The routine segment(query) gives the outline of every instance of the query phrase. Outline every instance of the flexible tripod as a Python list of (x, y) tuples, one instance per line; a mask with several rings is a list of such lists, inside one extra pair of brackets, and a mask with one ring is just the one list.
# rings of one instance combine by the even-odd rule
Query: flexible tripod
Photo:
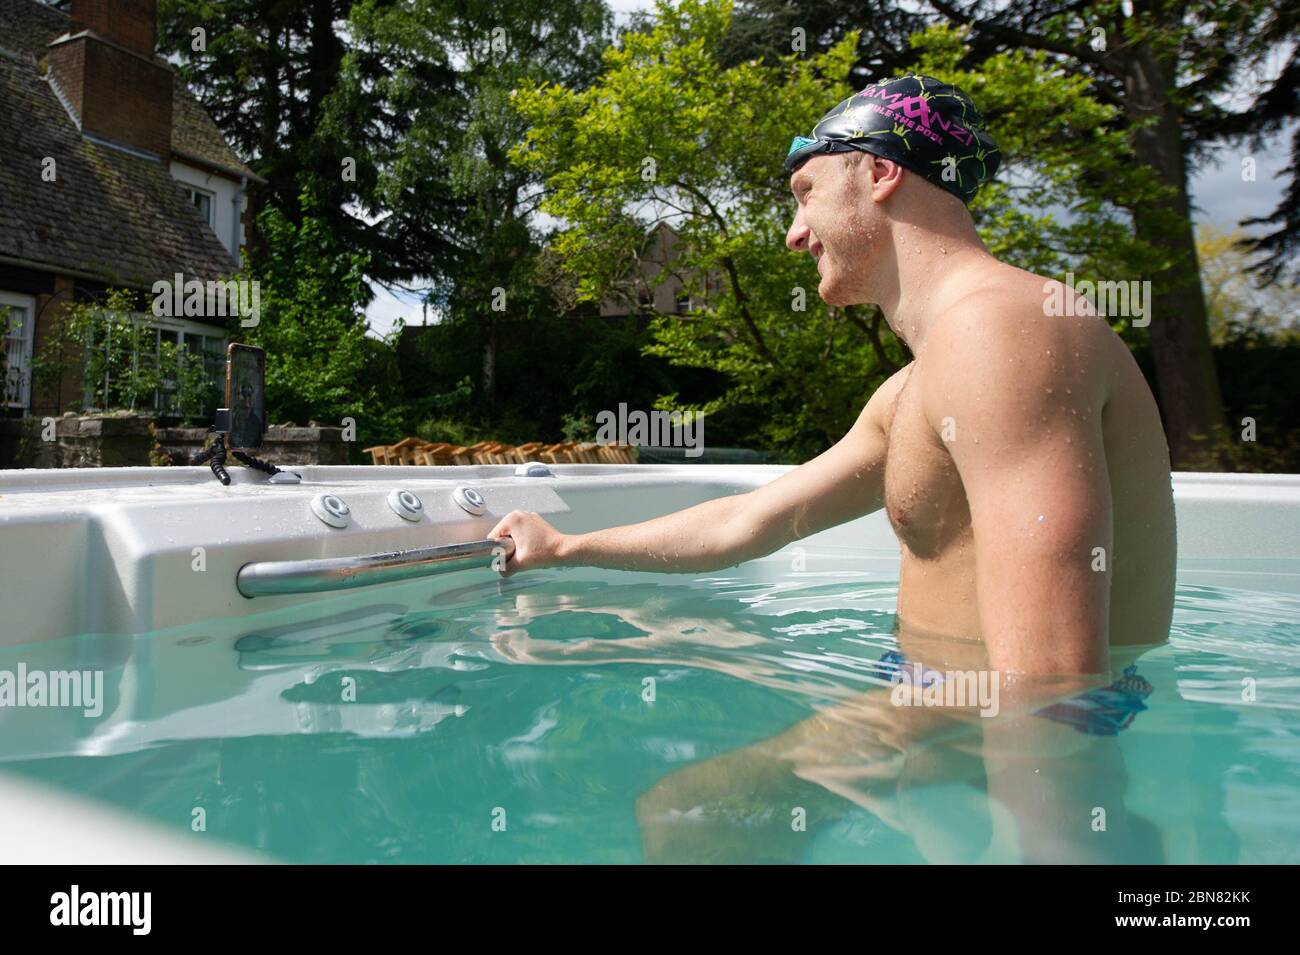
[[(231, 485), (231, 478), (225, 467), (227, 452), (224, 443), (224, 432), (216, 431), (215, 428), (209, 430), (213, 435), (212, 442), (196, 456), (193, 463), (197, 465), (208, 463), (215, 477), (225, 486)], [(236, 449), (232, 449), (228, 452), (243, 464), (272, 476), (283, 471), (273, 464)]]

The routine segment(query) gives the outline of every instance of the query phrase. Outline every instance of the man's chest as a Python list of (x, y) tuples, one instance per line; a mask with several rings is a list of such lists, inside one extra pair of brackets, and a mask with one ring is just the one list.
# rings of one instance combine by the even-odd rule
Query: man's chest
[(888, 439), (884, 486), (884, 501), (888, 517), (900, 540), (914, 556), (923, 559), (939, 558), (948, 547), (969, 532), (970, 517), (962, 482), (948, 449), (948, 442), (960, 440), (955, 421), (941, 421), (939, 434), (927, 421), (914, 380), (909, 380), (900, 391), (886, 424)]

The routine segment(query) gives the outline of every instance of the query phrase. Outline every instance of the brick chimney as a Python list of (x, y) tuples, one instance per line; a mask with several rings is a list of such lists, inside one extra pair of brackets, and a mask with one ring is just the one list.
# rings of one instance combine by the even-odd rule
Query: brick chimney
[(156, 154), (164, 159), (170, 155), (171, 137), (173, 71), (154, 57), (156, 34), (156, 0), (72, 0), (69, 33), (51, 42), (47, 59), (55, 82), (80, 120), (85, 133)]

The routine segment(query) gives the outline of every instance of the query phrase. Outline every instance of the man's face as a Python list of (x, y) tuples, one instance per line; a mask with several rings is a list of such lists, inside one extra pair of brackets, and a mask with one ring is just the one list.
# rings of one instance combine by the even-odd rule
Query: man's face
[(818, 293), (828, 305), (839, 306), (872, 302), (872, 264), (883, 234), (876, 205), (869, 197), (868, 157), (863, 155), (857, 163), (850, 163), (845, 154), (813, 156), (791, 176), (790, 185), (797, 203), (796, 216), (787, 234), (786, 243), (791, 250), (810, 253), (816, 261), (820, 279)]

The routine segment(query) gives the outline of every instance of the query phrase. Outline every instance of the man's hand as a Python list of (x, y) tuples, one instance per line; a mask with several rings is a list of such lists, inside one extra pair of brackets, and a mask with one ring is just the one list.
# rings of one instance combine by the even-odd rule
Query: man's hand
[(506, 515), (488, 534), (488, 539), (512, 538), (514, 545), (514, 552), (502, 571), (502, 577), (508, 577), (521, 570), (538, 569), (557, 565), (561, 562), (563, 546), (568, 537), (558, 531), (537, 513), (515, 510)]

